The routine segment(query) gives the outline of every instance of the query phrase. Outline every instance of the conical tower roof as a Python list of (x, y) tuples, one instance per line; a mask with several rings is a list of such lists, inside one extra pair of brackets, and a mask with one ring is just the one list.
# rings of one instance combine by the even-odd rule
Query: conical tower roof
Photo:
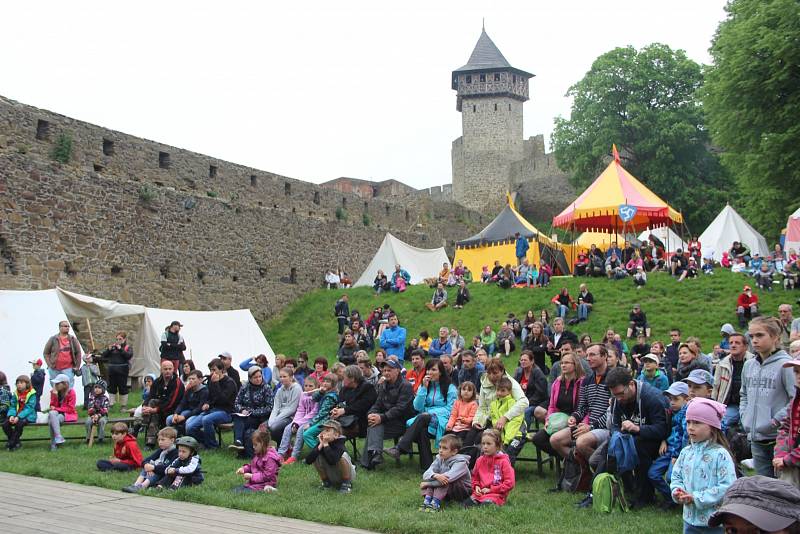
[(453, 72), (458, 72), (490, 69), (503, 68), (510, 68), (512, 67), (483, 28), (479, 38), (467, 63)]

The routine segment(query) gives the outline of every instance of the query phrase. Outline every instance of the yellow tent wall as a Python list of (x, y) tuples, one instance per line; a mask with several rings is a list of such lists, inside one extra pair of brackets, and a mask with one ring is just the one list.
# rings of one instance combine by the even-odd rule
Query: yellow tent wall
[[(491, 246), (480, 246), (469, 248), (456, 248), (454, 262), (456, 265), (460, 259), (467, 266), (473, 274), (473, 279), (479, 281), (483, 266), (486, 265), (491, 272), (495, 260), (499, 260), (501, 265), (511, 264), (512, 266), (517, 264), (515, 243), (512, 239), (510, 242)], [(529, 263), (539, 265), (540, 259), (539, 246), (538, 241), (532, 240), (527, 255)]]

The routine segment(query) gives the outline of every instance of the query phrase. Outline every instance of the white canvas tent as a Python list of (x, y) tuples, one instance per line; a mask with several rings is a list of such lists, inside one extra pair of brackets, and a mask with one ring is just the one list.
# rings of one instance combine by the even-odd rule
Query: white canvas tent
[(800, 251), (800, 208), (788, 217), (785, 239), (784, 249), (787, 253), (792, 248), (796, 252)]
[(667, 253), (675, 253), (678, 248), (680, 248), (684, 251), (688, 249), (688, 244), (682, 240), (680, 236), (669, 227), (662, 227), (651, 230), (648, 229), (642, 232), (638, 237), (641, 242), (646, 242), (651, 233), (663, 243)]
[(728, 204), (723, 209), (699, 237), (702, 248), (702, 256), (710, 257), (717, 261), (721, 261), (723, 252), (728, 251), (734, 241), (739, 241), (749, 248), (752, 253), (758, 253), (763, 256), (769, 255), (770, 250), (764, 237), (759, 233)]
[(353, 287), (366, 286), (371, 286), (378, 270), (381, 269), (390, 278), (396, 264), (400, 264), (411, 276), (410, 284), (422, 283), (425, 278), (436, 277), (442, 268), (443, 263), (450, 263), (443, 247), (435, 249), (423, 249), (412, 246), (395, 237), (391, 233), (387, 233), (379, 249), (368, 266)]
[[(166, 326), (173, 320), (179, 320), (184, 325), (182, 332), (187, 345), (186, 358), (192, 358), (199, 369), (205, 370), (208, 362), (222, 352), (227, 351), (240, 360), (263, 353), (273, 360), (274, 353), (249, 310), (213, 311), (187, 311), (150, 308), (86, 296), (56, 288), (42, 291), (0, 291), (0, 368), (12, 382), (17, 375), (31, 373), (29, 361), (38, 359), (48, 338), (56, 333), (58, 321), (86, 319), (93, 321), (136, 315), (140, 320), (139, 330), (133, 338), (134, 359), (132, 363), (130, 376), (139, 376), (158, 371), (160, 337)], [(49, 386), (46, 382), (43, 406), (47, 405)], [(94, 339), (99, 349), (107, 340)], [(75, 387), (78, 398), (82, 400), (82, 388)], [(80, 386), (80, 378), (75, 381)]]

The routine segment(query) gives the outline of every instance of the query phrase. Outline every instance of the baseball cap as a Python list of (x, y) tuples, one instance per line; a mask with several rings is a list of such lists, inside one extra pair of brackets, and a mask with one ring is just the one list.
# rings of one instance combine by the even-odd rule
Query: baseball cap
[(321, 428), (330, 428), (334, 430), (338, 433), (341, 434), (342, 430), (342, 426), (341, 425), (338, 421), (329, 419), (324, 422), (321, 426)]
[(784, 368), (795, 367), (800, 367), (800, 356), (799, 356), (794, 359), (788, 361), (784, 363), (782, 367)]
[(221, 353), (220, 353), (219, 357), (222, 358), (228, 359), (232, 359), (232, 356), (230, 352), (226, 351), (225, 351)]
[(403, 365), (398, 361), (393, 359), (388, 359), (384, 362), (384, 366), (387, 366), (398, 369), (402, 369)]
[(633, 309), (641, 309), (640, 305), (638, 303), (633, 305)]
[(714, 379), (710, 372), (702, 369), (696, 369), (691, 371), (688, 377), (682, 381), (686, 382), (688, 381), (700, 385), (703, 384), (707, 384), (713, 386)]
[(183, 327), (183, 326), (179, 321), (175, 320), (170, 323), (170, 327), (175, 326), (179, 326)]
[(678, 396), (683, 395), (688, 396), (689, 392), (688, 385), (684, 382), (673, 382), (668, 389), (664, 391), (664, 395)]
[(642, 357), (642, 361), (651, 361), (657, 364), (659, 363), (659, 358), (655, 355), (651, 353), (648, 354)]
[(59, 383), (69, 383), (69, 379), (67, 375), (63, 374), (59, 374), (53, 379), (52, 384), (54, 386)]
[(31, 364), (39, 366), (43, 366), (43, 362), (42, 358), (41, 358), (34, 360), (28, 362)]
[(743, 289), (743, 291), (750, 291), (751, 289), (751, 287), (747, 285), (745, 285)]
[(723, 521), (726, 514), (734, 515), (742, 518), (756, 526), (760, 531), (773, 532), (784, 530), (796, 522), (800, 521), (800, 490), (787, 482), (763, 476), (757, 475), (738, 479), (728, 488), (723, 499), (721, 507), (709, 518), (709, 526), (714, 527), (719, 526)]

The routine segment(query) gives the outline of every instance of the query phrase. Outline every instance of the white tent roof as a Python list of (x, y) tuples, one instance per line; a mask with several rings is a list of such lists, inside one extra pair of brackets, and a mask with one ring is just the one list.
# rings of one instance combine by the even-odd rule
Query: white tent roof
[(763, 256), (769, 255), (770, 249), (764, 237), (759, 233), (728, 204), (723, 209), (699, 237), (702, 248), (703, 257), (711, 257), (716, 261), (721, 261), (723, 252), (728, 251), (734, 241), (739, 241), (749, 248), (752, 253), (758, 253)]
[[(222, 352), (227, 351), (240, 360), (263, 353), (274, 361), (274, 353), (260, 328), (249, 310), (213, 311), (186, 311), (149, 308), (86, 296), (56, 288), (42, 291), (14, 291), (0, 290), (0, 338), (2, 345), (0, 352), (0, 368), (12, 382), (19, 374), (30, 374), (32, 368), (28, 362), (40, 358), (47, 339), (56, 333), (58, 321), (80, 318), (98, 320), (127, 316), (138, 316), (141, 321), (138, 333), (134, 339), (134, 357), (130, 374), (135, 377), (158, 371), (160, 358), (159, 351), (161, 333), (172, 320), (179, 320), (184, 326), (181, 332), (187, 344), (186, 358), (193, 358), (198, 369), (205, 370), (208, 362)], [(49, 384), (45, 384), (44, 406), (49, 398)], [(75, 387), (78, 398), (82, 399), (82, 388)], [(97, 346), (103, 346), (106, 340), (95, 339)]]
[(396, 264), (400, 264), (409, 274), (411, 278), (411, 284), (421, 283), (425, 278), (436, 277), (442, 268), (443, 263), (450, 263), (443, 247), (435, 249), (423, 249), (412, 246), (387, 233), (379, 249), (368, 266), (353, 287), (371, 286), (378, 270), (382, 270), (390, 278)]
[(667, 253), (674, 253), (679, 248), (686, 252), (688, 244), (676, 233), (669, 227), (662, 227), (651, 230), (647, 229), (638, 236), (639, 240), (643, 242), (647, 241), (649, 234), (653, 234), (657, 238), (664, 243)]
[(800, 207), (794, 213), (789, 216), (787, 223), (786, 237), (785, 238), (784, 249), (787, 253), (791, 249), (795, 249), (795, 252), (800, 251)]

